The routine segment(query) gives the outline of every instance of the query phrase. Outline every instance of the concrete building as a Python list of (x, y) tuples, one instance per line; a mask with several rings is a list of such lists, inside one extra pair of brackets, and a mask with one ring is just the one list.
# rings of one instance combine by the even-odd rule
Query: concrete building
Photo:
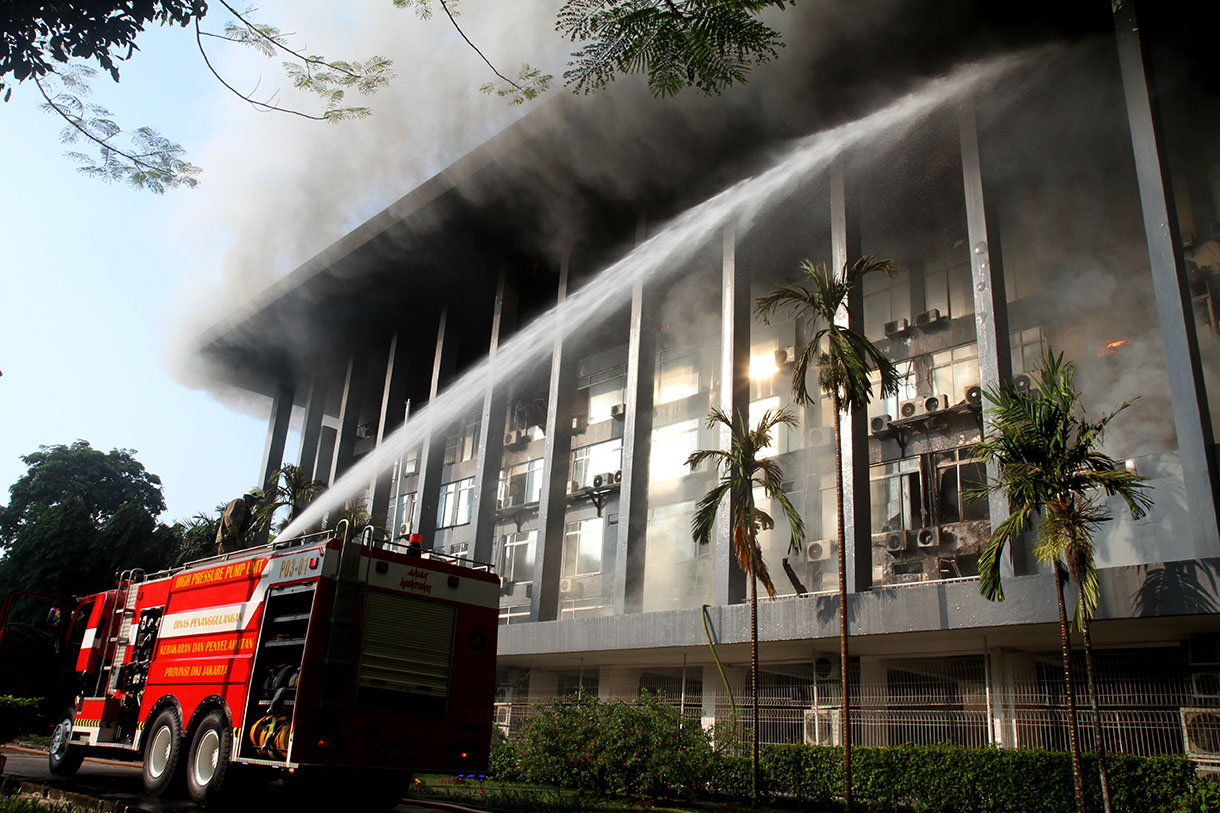
[[(500, 722), (510, 727), (531, 703), (583, 688), (609, 698), (657, 690), (705, 721), (730, 717), (726, 679), (740, 704), (748, 694), (749, 626), (745, 580), (729, 552), (727, 523), (704, 548), (690, 541), (689, 519), (714, 474), (685, 468), (687, 454), (726, 442), (705, 420), (711, 407), (758, 413), (791, 402), (789, 369), (810, 328), (787, 318), (764, 324), (751, 317), (753, 300), (795, 277), (802, 257), (840, 268), (865, 253), (896, 260), (898, 274), (865, 278), (848, 316), (900, 366), (901, 392), (846, 420), (843, 449), (852, 669), (859, 686), (858, 743), (942, 742), (1064, 748), (1066, 740), (1052, 575), (1020, 544), (1005, 563), (1006, 602), (991, 603), (978, 596), (977, 556), (1005, 502), (971, 500), (967, 492), (985, 473), (970, 451), (983, 426), (979, 392), (1030, 369), (1048, 345), (1072, 359), (1086, 403), (1097, 413), (1136, 398), (1105, 439), (1106, 451), (1148, 478), (1156, 507), (1140, 522), (1116, 512), (1096, 535), (1102, 590), (1096, 627), (1105, 736), (1111, 750), (1220, 756), (1220, 596), (1216, 431), (1220, 418), (1220, 98), (1207, 40), (1186, 3), (984, 4), (862, 2), (848, 17), (806, 8), (785, 12), (786, 53), (726, 97), (655, 102), (630, 86), (587, 98), (555, 98), (420, 186), (263, 293), (252, 312), (215, 327), (198, 345), (226, 382), (274, 397), (262, 475), (292, 461), (331, 484), (351, 470), (376, 522), (398, 533), (420, 532), (426, 548), (494, 563), (502, 578)], [(761, 542), (780, 597), (760, 604), (764, 741), (834, 741), (839, 736), (833, 437), (827, 404), (819, 399), (772, 447), (809, 532), (801, 551), (789, 551), (782, 517)]]

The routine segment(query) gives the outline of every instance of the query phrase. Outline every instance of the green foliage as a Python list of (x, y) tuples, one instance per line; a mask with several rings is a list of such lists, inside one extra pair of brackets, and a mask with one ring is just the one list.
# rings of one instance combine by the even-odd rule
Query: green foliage
[(588, 92), (608, 85), (619, 74), (645, 73), (651, 93), (659, 97), (672, 96), (688, 85), (714, 96), (735, 83), (744, 83), (751, 68), (776, 58), (783, 44), (778, 33), (757, 18), (760, 13), (772, 7), (784, 9), (787, 0), (567, 0), (557, 16), (556, 29), (575, 42), (581, 42), (565, 75), (566, 83), (579, 91)]
[(982, 487), (981, 493), (1002, 492), (1010, 502), (1010, 515), (996, 525), (980, 559), (980, 592), (989, 599), (1004, 600), (999, 568), (1004, 548), (1041, 515), (1035, 553), (1042, 562), (1061, 562), (1081, 590), (1073, 625), (1078, 629), (1083, 619), (1091, 618), (1099, 598), (1092, 534), (1098, 524), (1109, 519), (1109, 512), (1097, 499), (1097, 492), (1122, 498), (1134, 520), (1143, 517), (1151, 504), (1142, 477), (1123, 468), (1100, 450), (1104, 430), (1112, 419), (1131, 405), (1127, 402), (1095, 421), (1089, 420), (1073, 383), (1074, 367), (1049, 348), (1032, 377), (1036, 388), (1022, 393), (1011, 379), (985, 393), (990, 429), (974, 451), (980, 459), (998, 464), (999, 476)]
[(39, 451), (21, 458), (30, 468), (10, 489), (10, 503), (0, 510), (0, 546), (8, 550), (0, 565), (0, 590), (20, 589), (62, 598), (109, 588), (116, 571), (136, 567), (151, 570), (167, 567), (176, 558), (181, 536), (175, 529), (156, 523), (155, 516), (165, 510), (160, 478), (144, 469), (129, 450), (96, 451), (86, 441), (77, 441), (71, 446), (42, 446)]
[(7, 695), (0, 695), (0, 743), (8, 742), (18, 735), (33, 732), (38, 725), (39, 707), (42, 701), (38, 698), (26, 698)]
[[(79, 813), (81, 808), (66, 802), (48, 802), (40, 798), (12, 796), (0, 796), (0, 813)], [(102, 806), (99, 802), (98, 809)]]
[(216, 508), (214, 516), (205, 512), (199, 512), (185, 522), (176, 523), (174, 527), (180, 539), (174, 564), (179, 565), (216, 554), (216, 536), (224, 506), (222, 505)]
[(496, 765), (510, 765), (509, 775), (520, 780), (560, 786), (582, 791), (651, 798), (689, 797), (708, 773), (713, 757), (711, 743), (699, 723), (682, 720), (675, 709), (647, 692), (633, 705), (619, 701), (604, 703), (583, 692), (573, 698), (542, 705), (523, 724), (518, 738), (510, 747), (515, 750), (515, 765), (501, 755), (495, 759)]
[(1199, 781), (1195, 787), (1175, 800), (1175, 813), (1220, 813), (1220, 776), (1212, 775)]
[[(327, 487), (324, 481), (311, 479), (306, 471), (293, 464), (286, 464), (273, 474), (274, 483), (264, 501), (258, 508), (258, 522), (265, 526), (281, 531), (300, 515)], [(281, 514), (281, 520), (277, 523), (272, 522), (276, 514)]]

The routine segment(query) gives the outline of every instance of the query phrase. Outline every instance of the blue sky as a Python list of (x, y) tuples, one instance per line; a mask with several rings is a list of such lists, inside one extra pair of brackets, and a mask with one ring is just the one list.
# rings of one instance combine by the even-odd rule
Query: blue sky
[[(139, 38), (140, 52), (123, 67), (120, 86), (99, 77), (93, 100), (109, 108), (126, 128), (149, 124), (186, 148), (190, 160), (204, 167), (200, 190), (172, 190), (163, 196), (86, 178), (63, 156), (58, 119), (36, 109), (36, 87), (21, 85), (0, 109), (0, 439), (0, 503), (26, 468), (19, 458), (43, 445), (86, 439), (97, 449), (128, 448), (164, 482), (168, 521), (208, 510), (253, 486), (263, 452), (268, 403), (224, 398), (182, 384), (169, 363), (183, 339), (215, 321), (221, 311), (305, 260), (525, 111), (476, 92), (488, 78), (481, 63), (440, 20), (422, 21), (383, 2), (362, 5), (358, 20), (344, 5), (320, 0), (263, 3), (261, 14), (287, 31), (313, 32), (301, 45), (335, 58), (377, 54), (393, 57), (399, 79), (372, 100), (373, 118), (334, 126), (254, 111), (219, 87), (203, 66), (190, 31), (152, 28)], [(512, 15), (493, 15), (488, 0), (468, 0), (463, 23), (492, 58), (514, 67), (523, 56), (560, 74), (565, 46), (553, 32), (554, 3), (531, 4)], [(267, 92), (284, 83), (277, 67), (244, 53), (216, 59), (240, 87)], [(224, 20), (214, 11), (208, 26), (218, 30)], [(279, 98), (308, 108), (288, 90)]]

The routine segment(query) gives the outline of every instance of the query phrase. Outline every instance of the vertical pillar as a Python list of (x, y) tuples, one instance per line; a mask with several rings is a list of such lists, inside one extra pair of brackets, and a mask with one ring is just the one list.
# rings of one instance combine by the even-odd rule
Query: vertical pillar
[[(420, 455), (419, 481), (413, 526), (422, 536), (423, 549), (431, 549), (434, 543), (445, 445), (445, 434), (449, 427), (436, 423), (433, 431), (424, 443)], [(456, 351), (457, 339), (448, 307), (441, 311), (438, 327), (429, 397), (429, 402), (434, 401), (443, 383), (447, 383), (456, 368)]]
[[(507, 408), (506, 387), (497, 388), (489, 384), (484, 396), (481, 416), (472, 512), (472, 527), (471, 531), (473, 560), (490, 563), (494, 555), (496, 495), (503, 454)], [(517, 317), (517, 293), (508, 283), (506, 271), (500, 271), (493, 313), (489, 357), (494, 357), (501, 341), (516, 328)]]
[(320, 479), (317, 464), (321, 439), (322, 422), (326, 403), (326, 383), (322, 373), (318, 373), (311, 381), (305, 405), (305, 411), (301, 434), (298, 466), (303, 475), (311, 479)]
[(334, 484), (331, 474), (332, 466), (336, 450), (338, 434), (337, 429), (333, 426), (328, 425), (324, 422), (321, 428), (318, 447), (318, 455), (315, 467), (315, 479), (323, 480), (327, 486)]
[[(735, 226), (730, 222), (724, 228), (722, 235), (722, 261), (721, 278), (722, 292), (720, 373), (716, 404), (734, 422), (739, 415), (749, 423), (750, 309), (750, 289), (748, 275), (739, 275), (735, 258)], [(746, 578), (734, 554), (731, 537), (732, 517), (737, 507), (730, 497), (730, 505), (722, 505), (717, 513), (714, 537), (714, 602), (720, 606), (742, 601), (746, 596)], [(732, 440), (732, 432), (722, 425), (719, 429), (719, 448), (729, 450)]]
[[(531, 620), (556, 620), (558, 616), (558, 593), (566, 515), (566, 489), (568, 466), (571, 453), (571, 425), (575, 395), (575, 355), (564, 335), (569, 325), (563, 325), (553, 344), (551, 370), (548, 391), (547, 421), (543, 468), (543, 487), (540, 500)], [(560, 305), (566, 300), (569, 286), (570, 257), (567, 252), (562, 256), (557, 300)]]
[[(987, 217), (974, 104), (968, 100), (959, 108), (959, 128), (968, 237), (970, 251), (976, 336), (981, 387), (985, 390), (992, 390), (1011, 377), (1011, 355), (1006, 296), (997, 223)], [(1009, 505), (1006, 494), (994, 490), (987, 499), (993, 527), (1009, 514)], [(1014, 575), (1014, 562), (1022, 559), (1013, 548), (1018, 542), (1013, 540), (1000, 563), (1002, 578)], [(999, 465), (992, 461), (987, 464), (987, 478), (994, 480), (999, 476)], [(989, 411), (984, 410), (984, 432), (991, 433), (992, 421)]]
[[(617, 529), (618, 543), (614, 560), (613, 598), (615, 616), (642, 610), (648, 501), (648, 478), (652, 430), (653, 392), (656, 358), (656, 304), (653, 300), (653, 290), (638, 280), (633, 287), (629, 319), (628, 359), (624, 393), (626, 407), (622, 445), (623, 477), (620, 487), (619, 519)], [(637, 238), (637, 243), (644, 240), (644, 221), (641, 217)]]
[(1134, 0), (1113, 3), (1119, 58), (1155, 296), (1168, 375), (1175, 428), (1182, 465), (1187, 506), (1196, 556), (1215, 556), (1220, 545), (1220, 522), (1217, 512), (1218, 481), (1213, 437), (1185, 266), (1180, 244), (1175, 202), (1165, 180), (1171, 177), (1164, 149), (1154, 91), (1145, 60), (1144, 45), (1138, 25)]
[[(868, 590), (872, 581), (872, 551), (867, 436), (867, 415), (856, 415), (849, 412), (842, 417), (841, 429), (843, 441), (841, 451), (843, 468), (844, 544), (846, 548), (847, 588), (850, 593)], [(861, 256), (859, 220), (854, 204), (848, 200), (845, 189), (846, 184), (842, 162), (836, 162), (831, 173), (831, 216), (832, 260), (835, 273), (842, 274), (850, 264)], [(836, 322), (863, 330), (862, 286), (858, 285), (852, 291), (846, 308), (836, 315)]]
[[(385, 371), (376, 437), (376, 446), (381, 446), (385, 438), (399, 428), (405, 420), (406, 384), (407, 366), (406, 349), (400, 341), (399, 333), (395, 332), (391, 337), (387, 351)], [(377, 473), (371, 485), (372, 499), (370, 511), (375, 526), (387, 522), (387, 530), (393, 538), (396, 530), (389, 519), (390, 498), (394, 472), (391, 467)]]
[(350, 468), (354, 460), (354, 449), (362, 404), (366, 370), (366, 360), (362, 354), (356, 352), (349, 358), (342, 392), (336, 443), (330, 469), (330, 481), (332, 485)]
[[(281, 383), (278, 387), (272, 403), (269, 419), (269, 424), (259, 477), (259, 485), (267, 491), (268, 495), (264, 502), (268, 504), (274, 501), (273, 491), (277, 483), (279, 469), (283, 464), (283, 458), (294, 399), (294, 387), (288, 384)], [(270, 526), (263, 526), (257, 531), (255, 544), (262, 544), (266, 542), (269, 535)]]

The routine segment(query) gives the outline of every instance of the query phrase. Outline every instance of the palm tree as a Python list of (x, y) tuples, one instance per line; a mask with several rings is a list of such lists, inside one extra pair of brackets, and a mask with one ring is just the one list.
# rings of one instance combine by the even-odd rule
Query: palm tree
[(700, 450), (691, 454), (685, 462), (692, 470), (709, 459), (715, 461), (720, 473), (720, 480), (699, 502), (691, 524), (692, 538), (699, 544), (709, 543), (719, 505), (727, 495), (729, 499), (732, 550), (742, 570), (750, 576), (751, 626), (752, 734), (752, 798), (757, 804), (759, 777), (758, 707), (759, 681), (757, 618), (757, 589), (760, 580), (771, 598), (777, 595), (757, 540), (758, 532), (775, 527), (773, 517), (755, 505), (754, 489), (761, 489), (764, 496), (780, 505), (790, 526), (792, 548), (799, 550), (804, 538), (804, 523), (782, 488), (783, 472), (776, 460), (760, 457), (771, 444), (773, 430), (780, 424), (797, 426), (797, 418), (786, 410), (767, 410), (761, 417), (756, 428), (750, 429), (747, 418), (737, 410), (731, 420), (723, 410), (713, 409), (707, 421), (708, 429), (722, 423), (730, 432), (729, 450)]
[(264, 501), (258, 509), (258, 522), (270, 527), (274, 515), (283, 508), (287, 508), (287, 515), (274, 525), (277, 532), (281, 531), (290, 524), (320, 494), (327, 488), (324, 481), (311, 479), (306, 471), (293, 464), (287, 464), (276, 470), (273, 476), (274, 485), (268, 492)]
[(1049, 348), (1032, 377), (1037, 388), (1021, 393), (1010, 379), (984, 394), (992, 406), (987, 409), (991, 428), (975, 449), (977, 457), (998, 466), (998, 476), (979, 489), (979, 495), (1000, 491), (1009, 499), (1010, 515), (995, 526), (979, 561), (981, 594), (992, 600), (1003, 600), (1000, 567), (1003, 550), (1011, 540), (1031, 527), (1039, 515), (1035, 557), (1054, 568), (1069, 722), (1069, 742), (1071, 748), (1077, 811), (1084, 812), (1083, 778), (1081, 772), (1075, 693), (1071, 675), (1069, 630), (1063, 592), (1065, 573), (1079, 588), (1072, 626), (1082, 632), (1105, 810), (1111, 810), (1089, 628), (1099, 593), (1092, 535), (1099, 524), (1110, 519), (1110, 512), (1098, 499), (1099, 492), (1122, 498), (1134, 520), (1143, 517), (1151, 504), (1142, 477), (1119, 466), (1100, 450), (1104, 429), (1114, 417), (1131, 405), (1129, 401), (1095, 421), (1088, 420), (1073, 382), (1073, 366)]
[(820, 392), (830, 398), (833, 412), (837, 516), (841, 686), (842, 697), (841, 720), (844, 755), (844, 803), (849, 810), (852, 804), (850, 702), (848, 676), (848, 632), (846, 606), (846, 562), (844, 536), (841, 417), (844, 410), (864, 412), (873, 395), (870, 373), (874, 368), (879, 372), (881, 397), (897, 394), (899, 376), (895, 367), (884, 354), (860, 332), (836, 323), (836, 315), (846, 307), (850, 293), (866, 274), (876, 272), (891, 275), (896, 269), (894, 262), (865, 255), (837, 276), (823, 264), (815, 265), (807, 259), (802, 262), (803, 284), (781, 284), (770, 294), (756, 301), (754, 312), (766, 324), (777, 311), (786, 310), (800, 323), (804, 319), (809, 340), (804, 343), (794, 365), (792, 383), (794, 399), (799, 405), (811, 404), (814, 399), (806, 387), (810, 367), (817, 367)]

